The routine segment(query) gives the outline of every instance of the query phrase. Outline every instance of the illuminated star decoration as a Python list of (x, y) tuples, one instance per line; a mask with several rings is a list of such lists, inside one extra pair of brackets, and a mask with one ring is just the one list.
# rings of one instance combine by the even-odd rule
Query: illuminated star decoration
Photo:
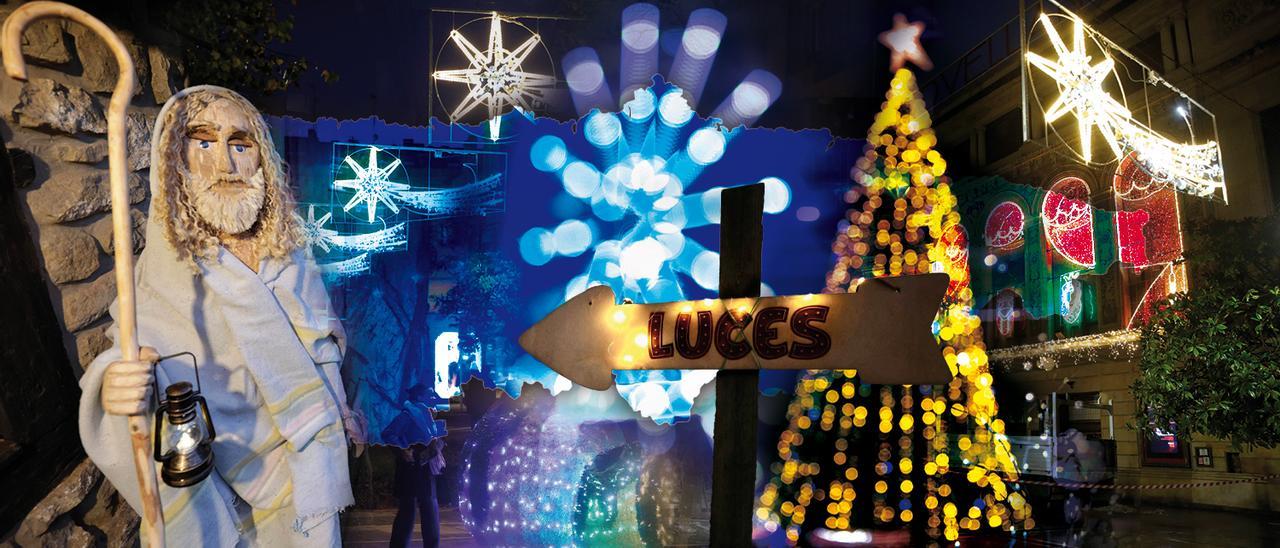
[(368, 157), (366, 165), (362, 166), (350, 155), (344, 158), (344, 162), (355, 174), (355, 179), (341, 179), (333, 181), (333, 187), (341, 189), (354, 190), (355, 194), (343, 207), (343, 212), (348, 212), (363, 201), (367, 211), (367, 222), (372, 223), (376, 220), (378, 204), (382, 203), (394, 213), (399, 213), (399, 208), (391, 199), (395, 193), (410, 190), (409, 184), (390, 181), (390, 175), (402, 165), (398, 157), (383, 166), (378, 164), (378, 154), (382, 150), (376, 147), (368, 147), (367, 151)]
[(307, 217), (303, 222), (302, 227), (305, 239), (308, 244), (322, 248), (326, 253), (331, 251), (327, 241), (338, 235), (336, 231), (323, 227), (332, 219), (332, 212), (327, 212), (318, 219), (315, 216), (315, 205), (309, 205), (308, 210)]
[(891, 50), (890, 71), (895, 72), (904, 67), (908, 61), (927, 71), (933, 69), (933, 64), (920, 43), (920, 37), (924, 30), (925, 26), (923, 22), (909, 22), (904, 14), (895, 14), (893, 18), (893, 28), (879, 34), (879, 42)]
[(436, 71), (431, 75), (435, 80), (467, 84), (469, 92), (450, 113), (450, 121), (457, 122), (481, 104), (486, 105), (491, 139), (497, 140), (504, 107), (511, 106), (527, 111), (531, 110), (530, 99), (540, 98), (545, 90), (555, 84), (554, 76), (525, 72), (521, 66), (540, 43), (540, 35), (534, 34), (513, 50), (505, 50), (501, 28), (503, 19), (494, 11), (490, 17), (490, 26), (487, 49), (481, 51), (456, 29), (451, 31), (450, 38), (467, 58), (470, 65), (466, 68)]
[(1105, 80), (1115, 72), (1113, 59), (1103, 51), (1101, 60), (1095, 63), (1087, 51), (1087, 26), (1078, 17), (1070, 16), (1074, 26), (1071, 48), (1063, 41), (1047, 14), (1041, 13), (1039, 21), (1057, 56), (1057, 60), (1050, 60), (1033, 52), (1026, 52), (1026, 61), (1054, 80), (1060, 94), (1044, 111), (1044, 121), (1049, 125), (1070, 111), (1076, 118), (1079, 132), (1079, 154), (1086, 163), (1092, 162), (1092, 130), (1097, 127), (1117, 160), (1133, 150), (1142, 169), (1154, 182), (1171, 184), (1175, 189), (1206, 197), (1222, 189), (1225, 200), (1225, 188), (1219, 146), (1215, 141), (1186, 144), (1172, 141), (1133, 119), (1127, 107), (1102, 88)]
[(1096, 65), (1086, 51), (1085, 28), (1080, 20), (1075, 21), (1072, 46), (1069, 50), (1046, 15), (1040, 17), (1047, 35), (1058, 57), (1057, 63), (1032, 52), (1027, 52), (1027, 61), (1046, 73), (1056, 81), (1061, 92), (1057, 99), (1044, 111), (1045, 124), (1051, 124), (1067, 112), (1073, 112), (1077, 118), (1079, 130), (1081, 154), (1086, 163), (1091, 161), (1091, 134), (1093, 126), (1100, 126), (1103, 136), (1118, 157), (1122, 154), (1115, 131), (1108, 131), (1112, 117), (1129, 118), (1128, 110), (1103, 89), (1103, 84), (1114, 67), (1114, 61), (1106, 54)]

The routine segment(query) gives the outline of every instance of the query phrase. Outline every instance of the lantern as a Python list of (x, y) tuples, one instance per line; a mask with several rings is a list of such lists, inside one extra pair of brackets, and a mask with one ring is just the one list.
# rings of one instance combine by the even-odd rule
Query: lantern
[[(199, 392), (188, 382), (182, 381), (169, 386), (165, 389), (165, 399), (158, 406), (155, 419), (154, 452), (155, 460), (162, 463), (161, 477), (165, 484), (174, 487), (187, 487), (197, 484), (208, 476), (213, 468), (212, 442), (216, 435), (206, 402)], [(197, 405), (201, 411), (197, 415)]]

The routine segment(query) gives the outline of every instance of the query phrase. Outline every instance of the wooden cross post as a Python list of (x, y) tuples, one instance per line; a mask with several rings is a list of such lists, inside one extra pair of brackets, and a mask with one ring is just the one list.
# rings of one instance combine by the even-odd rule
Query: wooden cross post
[[(759, 371), (755, 369), (725, 370), (718, 371), (716, 379), (716, 405), (713, 444), (713, 466), (710, 535), (711, 546), (738, 547), (751, 545), (752, 521), (756, 471), (757, 420)], [(721, 298), (758, 297), (761, 283), (762, 224), (764, 184), (728, 188), (722, 192), (721, 212), (719, 293)]]

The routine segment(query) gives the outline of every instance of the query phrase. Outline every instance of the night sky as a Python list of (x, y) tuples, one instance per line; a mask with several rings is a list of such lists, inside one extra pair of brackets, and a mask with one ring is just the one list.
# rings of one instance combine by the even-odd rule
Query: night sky
[[(717, 8), (728, 16), (728, 24), (700, 110), (713, 108), (750, 69), (761, 68), (780, 76), (784, 85), (782, 97), (758, 123), (764, 127), (829, 128), (838, 136), (861, 137), (888, 84), (887, 50), (877, 43), (878, 33), (889, 28), (894, 12), (927, 23), (924, 44), (936, 66), (933, 72), (918, 71), (922, 83), (1017, 14), (1017, 0), (973, 2), (945, 1), (767, 1), (658, 1), (665, 42), (676, 42), (690, 11), (703, 7)], [(311, 119), (322, 117), (353, 119), (374, 115), (388, 121), (424, 126), (429, 118), (431, 60), (451, 28), (483, 15), (444, 11), (454, 9), (549, 17), (531, 22), (543, 37), (560, 79), (560, 61), (566, 51), (585, 45), (597, 49), (610, 82), (617, 82), (619, 14), (632, 0), (610, 0), (463, 2), (301, 0), (295, 5), (281, 1), (281, 11), (295, 16), (294, 41), (272, 49), (309, 59), (314, 66), (339, 73), (337, 83), (324, 84), (316, 69), (286, 93), (259, 99), (265, 111)], [(566, 99), (561, 109), (546, 113), (561, 119), (575, 117)], [(662, 70), (671, 60), (664, 52)], [(433, 114), (442, 116), (438, 102)]]

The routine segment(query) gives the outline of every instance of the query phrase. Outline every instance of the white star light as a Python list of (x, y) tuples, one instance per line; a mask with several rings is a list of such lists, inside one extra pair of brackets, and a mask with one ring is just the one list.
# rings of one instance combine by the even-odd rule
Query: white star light
[(933, 64), (920, 43), (920, 38), (926, 26), (921, 22), (910, 23), (905, 15), (899, 13), (893, 16), (894, 26), (888, 31), (883, 32), (878, 36), (880, 43), (891, 49), (890, 71), (895, 72), (904, 67), (907, 62), (913, 63), (923, 70), (927, 71), (933, 69)]
[(309, 205), (307, 216), (302, 225), (305, 239), (309, 245), (321, 247), (326, 253), (331, 251), (327, 241), (336, 236), (338, 232), (323, 227), (331, 220), (332, 212), (327, 212), (318, 219), (315, 216), (315, 205)]
[(456, 29), (451, 31), (450, 38), (467, 58), (469, 64), (468, 68), (435, 71), (432, 75), (435, 80), (467, 84), (469, 92), (450, 113), (451, 121), (456, 122), (483, 103), (487, 107), (491, 139), (497, 139), (504, 107), (511, 106), (527, 111), (531, 110), (530, 100), (541, 97), (545, 89), (554, 85), (555, 81), (553, 76), (524, 71), (522, 65), (540, 43), (540, 36), (535, 34), (512, 50), (505, 50), (501, 27), (503, 19), (494, 11), (490, 18), (490, 29), (487, 49), (481, 51)]
[(389, 180), (394, 171), (401, 166), (401, 161), (397, 158), (385, 165), (378, 165), (378, 154), (382, 150), (376, 147), (369, 147), (367, 165), (361, 166), (350, 154), (343, 161), (354, 173), (357, 178), (333, 180), (333, 187), (342, 189), (353, 190), (357, 193), (343, 206), (344, 212), (348, 212), (358, 204), (363, 201), (367, 211), (367, 222), (371, 223), (375, 221), (379, 201), (394, 213), (399, 213), (399, 208), (390, 198), (396, 193), (410, 190), (410, 185)]
[(1074, 113), (1077, 118), (1080, 136), (1081, 155), (1086, 162), (1091, 161), (1091, 131), (1094, 126), (1099, 126), (1103, 135), (1117, 156), (1121, 156), (1121, 148), (1115, 131), (1108, 131), (1111, 116), (1126, 119), (1130, 117), (1128, 110), (1103, 89), (1103, 83), (1114, 68), (1114, 61), (1104, 53), (1102, 61), (1091, 65), (1092, 58), (1086, 53), (1085, 27), (1081, 21), (1075, 20), (1072, 48), (1068, 49), (1047, 16), (1042, 13), (1041, 21), (1053, 47), (1058, 56), (1057, 63), (1032, 52), (1027, 52), (1027, 61), (1055, 79), (1061, 94), (1044, 112), (1045, 124), (1050, 124), (1068, 112)]
[(1087, 33), (1092, 31), (1077, 16), (1069, 15), (1074, 25), (1071, 48), (1063, 41), (1047, 14), (1042, 13), (1038, 21), (1058, 57), (1054, 61), (1032, 52), (1026, 52), (1026, 61), (1054, 80), (1060, 94), (1043, 112), (1045, 123), (1049, 125), (1069, 112), (1076, 117), (1079, 135), (1079, 154), (1086, 163), (1092, 162), (1092, 130), (1097, 128), (1118, 161), (1132, 151), (1141, 167), (1156, 182), (1170, 184), (1179, 190), (1202, 196), (1212, 195), (1221, 189), (1225, 200), (1225, 187), (1218, 144), (1214, 141), (1186, 144), (1173, 141), (1133, 119), (1127, 108), (1102, 86), (1114, 73), (1115, 61), (1102, 50), (1101, 60), (1095, 63), (1087, 51)]

